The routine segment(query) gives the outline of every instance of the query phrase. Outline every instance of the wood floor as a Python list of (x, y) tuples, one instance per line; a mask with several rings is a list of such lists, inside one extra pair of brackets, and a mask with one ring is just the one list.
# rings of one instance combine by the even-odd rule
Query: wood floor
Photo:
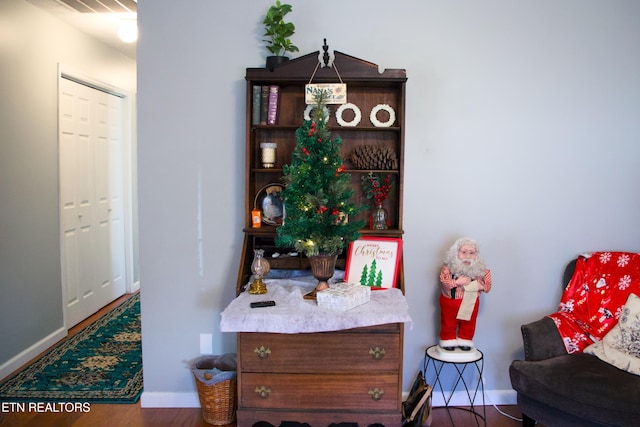
[[(71, 426), (76, 427), (118, 427), (122, 426), (169, 427), (199, 427), (212, 426), (203, 420), (199, 408), (141, 408), (139, 402), (135, 404), (93, 404), (88, 412), (56, 413), (32, 413), (0, 412), (0, 427), (20, 427), (24, 426), (45, 427)], [(472, 415), (465, 411), (457, 409), (452, 409), (453, 425), (450, 419), (445, 408), (434, 408), (433, 415), (432, 427), (444, 427), (448, 426), (465, 427), (471, 427), (477, 425)], [(499, 413), (494, 407), (486, 406), (487, 420), (486, 427), (512, 427), (521, 426), (521, 422), (509, 418)], [(522, 416), (516, 406), (505, 406), (499, 408), (504, 412), (516, 417)], [(236, 427), (235, 423), (226, 427)], [(480, 419), (480, 426), (484, 425)]]
[[(43, 411), (37, 410), (29, 410), (28, 406), (24, 408), (12, 407), (9, 402), (0, 402), (0, 427), (21, 427), (25, 426), (44, 427), (136, 427), (140, 426), (149, 427), (199, 427), (212, 426), (202, 419), (200, 408), (141, 408), (140, 403), (132, 404), (93, 404), (78, 411), (66, 411), (64, 407), (50, 407)], [(444, 427), (448, 426), (465, 427), (478, 426), (473, 415), (466, 411), (458, 409), (450, 409), (453, 425), (446, 408), (433, 408), (433, 416), (432, 427)], [(501, 414), (492, 406), (486, 406), (486, 427), (513, 427), (522, 426), (520, 421)], [(68, 336), (73, 335), (131, 296), (125, 295), (107, 306), (70, 330)], [(501, 411), (515, 418), (520, 418), (521, 414), (517, 406), (500, 406)], [(237, 427), (235, 423), (226, 427)], [(485, 426), (480, 419), (480, 426)]]

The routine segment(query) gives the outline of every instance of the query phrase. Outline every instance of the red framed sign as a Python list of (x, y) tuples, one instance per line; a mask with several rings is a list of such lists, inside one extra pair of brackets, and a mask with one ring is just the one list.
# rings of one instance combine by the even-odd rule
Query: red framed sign
[(367, 237), (363, 237), (350, 243), (346, 260), (345, 277), (346, 282), (368, 286), (379, 289), (396, 287), (399, 271), (402, 252), (402, 239), (397, 238)]

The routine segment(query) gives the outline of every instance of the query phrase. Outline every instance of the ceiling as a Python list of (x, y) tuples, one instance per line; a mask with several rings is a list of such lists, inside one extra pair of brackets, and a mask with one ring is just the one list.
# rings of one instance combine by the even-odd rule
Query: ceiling
[(90, 36), (97, 39), (130, 57), (136, 60), (136, 42), (130, 43), (124, 43), (118, 37), (118, 28), (123, 21), (137, 19), (137, 0), (25, 0)]

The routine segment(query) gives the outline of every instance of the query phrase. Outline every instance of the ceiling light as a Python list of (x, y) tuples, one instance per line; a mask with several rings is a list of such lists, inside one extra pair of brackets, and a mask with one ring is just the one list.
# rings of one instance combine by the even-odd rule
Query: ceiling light
[(118, 29), (118, 35), (121, 40), (126, 43), (134, 43), (137, 39), (138, 35), (137, 20), (127, 20), (121, 22)]

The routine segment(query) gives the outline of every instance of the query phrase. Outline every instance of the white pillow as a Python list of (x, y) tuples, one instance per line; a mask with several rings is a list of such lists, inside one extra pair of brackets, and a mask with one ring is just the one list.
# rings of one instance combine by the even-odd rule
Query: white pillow
[(640, 298), (632, 293), (629, 296), (623, 308), (617, 323), (607, 334), (601, 341), (596, 342), (585, 348), (584, 352), (595, 355), (600, 359), (618, 368), (636, 375), (640, 375)]

